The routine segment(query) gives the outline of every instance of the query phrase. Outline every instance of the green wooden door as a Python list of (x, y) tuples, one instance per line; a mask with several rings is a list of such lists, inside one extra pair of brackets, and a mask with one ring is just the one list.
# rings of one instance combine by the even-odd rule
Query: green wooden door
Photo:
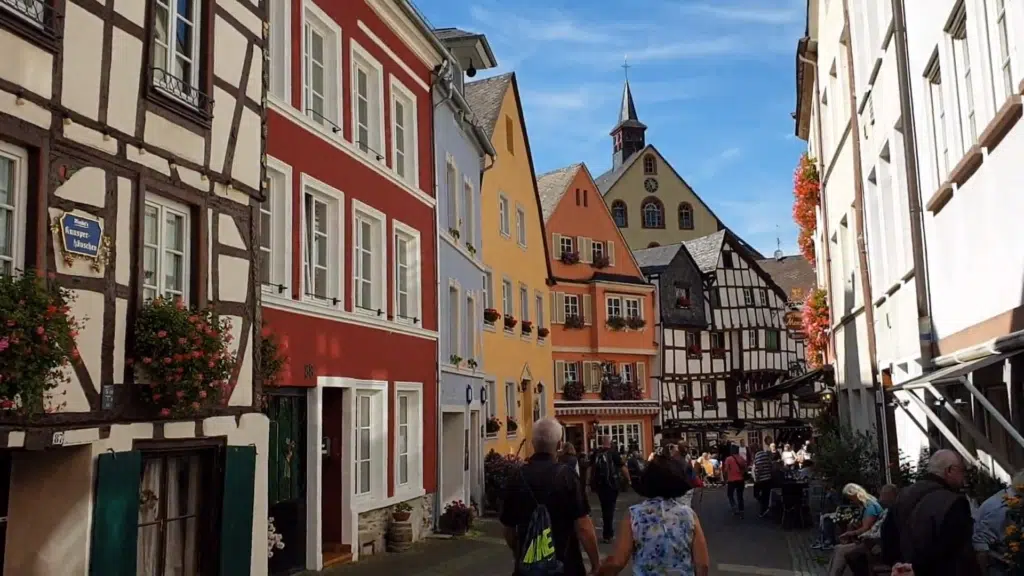
[(250, 572), (253, 533), (253, 510), (256, 449), (252, 446), (228, 446), (225, 451), (220, 553), (220, 576), (249, 576)]
[(91, 545), (89, 572), (91, 576), (136, 576), (139, 494), (142, 465), (141, 453), (136, 451), (101, 454), (97, 460), (95, 498), (92, 522)]

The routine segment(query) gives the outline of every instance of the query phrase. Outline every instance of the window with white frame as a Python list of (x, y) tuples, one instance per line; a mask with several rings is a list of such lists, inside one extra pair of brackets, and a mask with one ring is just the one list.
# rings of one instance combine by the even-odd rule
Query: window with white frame
[(925, 73), (928, 96), (928, 103), (930, 115), (932, 152), (935, 166), (936, 188), (943, 182), (949, 171), (949, 155), (946, 122), (946, 115), (942, 83), (941, 69), (937, 52), (933, 57)]
[(340, 31), (332, 20), (311, 3), (307, 3), (304, 13), (303, 64), (303, 103), (304, 113), (314, 122), (331, 129), (334, 134), (340, 133), (340, 122), (338, 116), (338, 102), (339, 68), (338, 54), (340, 43)]
[(0, 275), (10, 275), (24, 266), (24, 241), (26, 234), (28, 170), (28, 156), (27, 151), (0, 141)]
[(194, 108), (199, 108), (207, 105), (201, 86), (204, 52), (202, 26), (202, 14), (205, 3), (198, 0), (156, 0), (153, 7), (151, 27), (152, 40), (151, 53), (152, 78), (153, 86), (162, 92)]
[(767, 306), (768, 304), (767, 292), (766, 289), (757, 289), (758, 298), (758, 302), (760, 306)]
[[(506, 390), (506, 415), (508, 419), (514, 420), (518, 420), (518, 395), (517, 384), (514, 382), (506, 382), (505, 388)], [(511, 431), (506, 428), (508, 437), (516, 435), (516, 431)]]
[(577, 317), (582, 319), (581, 313), (580, 296), (572, 294), (566, 294), (564, 297), (564, 307), (565, 317)]
[(527, 244), (525, 208), (517, 205), (516, 214), (517, 242), (521, 246), (525, 247)]
[(743, 288), (742, 291), (744, 303), (747, 306), (753, 306), (753, 294), (751, 288)]
[(393, 220), (394, 232), (394, 289), (395, 293), (394, 314), (399, 321), (410, 321), (417, 322), (421, 316), (420, 308), (421, 260), (419, 256), (420, 250), (420, 241), (419, 232)]
[(448, 295), (448, 332), (449, 360), (454, 364), (455, 362), (453, 357), (457, 356), (461, 357), (460, 340), (460, 291), (458, 285), (450, 285)]
[[(485, 384), (487, 392), (486, 412), (488, 419), (493, 418), (497, 418), (497, 406), (496, 383), (494, 380), (487, 380)], [(492, 433), (487, 435), (493, 435)]]
[(269, 35), (270, 83), (269, 90), (270, 94), (287, 102), (291, 101), (290, 92), (291, 36), (290, 30), (291, 0), (269, 0), (269, 18), (270, 30)]
[(500, 194), (498, 202), (499, 214), (499, 230), (502, 235), (506, 237), (510, 237), (510, 208), (509, 199), (504, 194)]
[(641, 300), (637, 298), (626, 298), (624, 299), (626, 318), (642, 318)]
[(474, 190), (472, 182), (467, 178), (463, 181), (462, 192), (462, 199), (461, 204), (464, 212), (461, 224), (461, 238), (467, 246), (475, 246), (474, 237), (475, 232), (474, 205)]
[(383, 133), (382, 89), (383, 77), (381, 65), (361, 48), (357, 43), (350, 41), (351, 51), (352, 93), (353, 142), (359, 150), (375, 158), (379, 161), (383, 159), (382, 147)]
[(992, 24), (989, 34), (992, 68), (993, 92), (995, 96), (995, 106), (997, 110), (1006, 98), (1015, 93), (1011, 56), (1011, 40), (1007, 18), (1006, 0), (988, 0), (995, 3), (992, 6)]
[(151, 194), (147, 194), (144, 207), (142, 280), (144, 301), (161, 297), (179, 299), (188, 302), (190, 246), (190, 210), (182, 204)]
[(505, 278), (502, 283), (502, 313), (506, 316), (514, 317), (513, 286), (511, 280)]
[(622, 308), (622, 298), (615, 296), (609, 296), (606, 300), (606, 315), (608, 318), (617, 317), (623, 317)]
[(461, 225), (461, 221), (459, 217), (459, 198), (457, 193), (458, 185), (458, 172), (453, 159), (449, 157), (446, 166), (446, 180), (447, 202), (448, 224), (449, 230), (460, 230)]
[(564, 254), (571, 253), (573, 252), (574, 246), (573, 238), (568, 236), (561, 236), (559, 242), (559, 258)]
[(304, 189), (303, 200), (303, 244), (304, 294), (320, 301), (328, 301), (336, 305), (339, 301), (339, 282), (341, 266), (338, 247), (341, 234), (340, 217), (340, 210), (343, 200), (311, 186), (307, 183)]
[(581, 382), (579, 372), (579, 363), (575, 362), (563, 362), (563, 378), (565, 383), (574, 383)]
[(381, 238), (384, 227), (385, 218), (383, 214), (363, 204), (353, 201), (353, 226), (354, 234), (352, 275), (354, 295), (353, 299), (354, 307), (357, 311), (370, 312), (377, 314), (384, 308), (382, 294), (385, 289), (386, 279), (383, 271), (386, 258), (384, 246)]
[(535, 322), (537, 327), (540, 328), (545, 326), (544, 308), (545, 309), (543, 294), (536, 292), (535, 295)]
[(416, 100), (414, 94), (392, 76), (391, 83), (392, 112), (391, 116), (392, 128), (392, 167), (399, 179), (412, 186), (416, 186), (418, 161), (417, 150), (417, 129)]
[(754, 329), (748, 331), (748, 348), (754, 349), (758, 347), (758, 330)]
[(291, 179), (289, 172), (280, 168), (268, 161), (266, 172), (266, 200), (260, 204), (260, 263), (261, 281), (265, 289), (278, 288), (270, 292), (274, 294), (280, 293), (289, 283), (289, 261), (291, 243), (288, 232), (290, 225)]
[(640, 450), (643, 446), (643, 439), (641, 425), (638, 423), (623, 423), (619, 424), (605, 424), (599, 426), (599, 436), (609, 436), (614, 445), (620, 450)]
[(466, 355), (467, 360), (470, 359), (477, 360), (477, 317), (476, 300), (472, 293), (468, 293), (465, 302), (464, 323), (466, 328), (463, 330), (465, 337), (463, 351)]
[(967, 34), (967, 16), (965, 3), (961, 1), (957, 5), (946, 30), (953, 63), (954, 94), (957, 102), (958, 136), (961, 151), (966, 151), (977, 140), (977, 133), (974, 102), (973, 95), (972, 72)]
[(495, 308), (494, 301), (493, 274), (490, 270), (483, 273), (483, 281), (484, 301), (483, 303), (485, 308)]
[(600, 241), (593, 241), (591, 244), (592, 255), (591, 253), (592, 262), (597, 262), (605, 256), (605, 243)]
[(355, 452), (356, 482), (355, 491), (357, 495), (369, 494), (372, 489), (372, 466), (373, 454), (372, 429), (373, 419), (372, 408), (373, 398), (371, 394), (357, 393), (355, 400), (356, 407), (355, 428), (356, 441)]
[(633, 363), (622, 363), (620, 373), (623, 383), (632, 383), (636, 382), (636, 365)]
[(519, 289), (519, 304), (521, 317), (520, 322), (526, 322), (530, 321), (530, 300), (528, 287), (524, 284), (520, 284)]
[(413, 427), (414, 411), (416, 407), (415, 394), (407, 392), (401, 392), (397, 394), (396, 411), (397, 428), (396, 433), (396, 485), (401, 486), (409, 484), (411, 475), (410, 473), (412, 465), (411, 458), (414, 431)]

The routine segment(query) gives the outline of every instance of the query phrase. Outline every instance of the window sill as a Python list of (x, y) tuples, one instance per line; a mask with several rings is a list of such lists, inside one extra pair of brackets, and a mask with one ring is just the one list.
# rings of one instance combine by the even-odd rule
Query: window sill
[(436, 200), (421, 190), (411, 187), (384, 164), (373, 160), (348, 141), (344, 139), (342, 133), (329, 135), (318, 125), (295, 108), (275, 96), (267, 94), (268, 108), (290, 119), (310, 132), (380, 174), (424, 204), (433, 208), (436, 204)]
[(387, 320), (384, 318), (345, 311), (339, 308), (309, 300), (297, 300), (275, 297), (264, 301), (264, 305), (280, 310), (331, 320), (413, 336), (431, 340), (437, 340), (439, 335), (436, 331)]
[(493, 333), (496, 332), (496, 328), (494, 324), (491, 324), (484, 322), (483, 326), (483, 330), (489, 332)]
[(538, 345), (540, 346), (544, 346), (546, 343), (546, 338), (544, 338), (538, 337), (537, 342)]
[(511, 337), (515, 335), (515, 331), (514, 330), (504, 329), (503, 331), (506, 337)]
[(60, 47), (54, 13), (49, 2), (44, 7), (49, 13), (45, 19), (50, 21), (39, 26), (35, 26), (25, 19), (7, 9), (0, 9), (0, 28), (7, 30), (50, 53), (56, 53)]
[(358, 514), (387, 507), (415, 498), (424, 496), (426, 493), (422, 487), (407, 490), (399, 493), (398, 491), (391, 497), (383, 497), (373, 494), (355, 495), (352, 499), (352, 512)]
[(533, 340), (532, 334), (521, 334), (521, 339), (528, 342)]
[(189, 122), (194, 130), (199, 131), (209, 130), (212, 125), (212, 99), (204, 94), (200, 97), (206, 101), (205, 106), (197, 107), (187, 103), (173, 96), (156, 84), (150, 78), (146, 87), (146, 100), (161, 109)]
[(454, 366), (450, 364), (442, 364), (441, 371), (445, 373), (471, 377), (476, 378), (483, 378), (484, 376), (483, 372), (479, 368), (475, 370), (468, 368), (469, 367)]
[(497, 433), (490, 434), (492, 433), (485, 433), (484, 437), (486, 441), (487, 440), (495, 440), (499, 437)]
[(485, 272), (486, 270), (478, 257), (480, 253), (479, 249), (476, 255), (473, 254), (467, 249), (459, 241), (455, 240), (448, 234), (442, 234), (441, 237), (447, 244), (453, 248), (480, 270)]

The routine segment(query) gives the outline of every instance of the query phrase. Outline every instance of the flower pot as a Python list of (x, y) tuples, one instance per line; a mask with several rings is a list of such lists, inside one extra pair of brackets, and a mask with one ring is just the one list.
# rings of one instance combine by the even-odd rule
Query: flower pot
[(396, 512), (392, 513), (392, 519), (397, 522), (403, 522), (408, 521), (411, 516), (411, 512)]

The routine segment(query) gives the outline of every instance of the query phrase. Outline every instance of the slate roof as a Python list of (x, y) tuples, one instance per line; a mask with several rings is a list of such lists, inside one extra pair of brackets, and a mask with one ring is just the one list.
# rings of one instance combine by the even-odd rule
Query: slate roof
[(619, 114), (616, 126), (612, 129), (611, 134), (614, 134), (620, 127), (631, 127), (646, 128), (646, 125), (639, 121), (635, 105), (629, 84), (627, 78), (624, 85)]
[(720, 230), (712, 234), (691, 240), (685, 241), (683, 243), (699, 268), (703, 273), (713, 272), (717, 267), (724, 239), (726, 234), (726, 230)]
[(507, 73), (465, 84), (464, 89), (465, 96), (477, 118), (478, 123), (489, 139), (493, 139), (493, 134), (504, 96), (513, 77), (514, 73)]
[(435, 36), (440, 40), (462, 39), (483, 36), (482, 34), (467, 31), (452, 27), (447, 27), (441, 28), (434, 29)]
[[(816, 287), (816, 276), (813, 266), (801, 255), (788, 255), (780, 259), (774, 258), (758, 260), (757, 264), (785, 291), (788, 299), (792, 302), (801, 302), (808, 293)], [(793, 289), (799, 289), (801, 296), (794, 298)]]
[(546, 222), (556, 209), (569, 184), (575, 176), (582, 163), (577, 163), (548, 172), (537, 177), (537, 183), (543, 217)]
[(667, 267), (678, 253), (683, 244), (680, 243), (643, 249), (633, 251), (633, 255), (641, 269), (645, 271), (655, 271)]
[(595, 183), (603, 197), (629, 168), (643, 153), (647, 148), (637, 152), (617, 167), (612, 168), (595, 178)]

